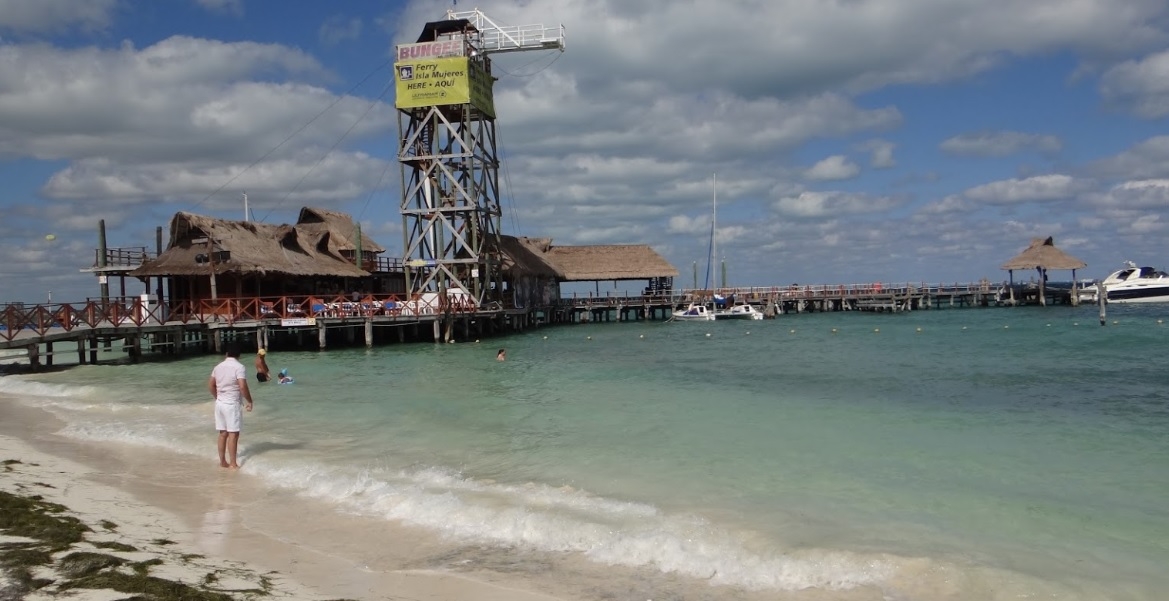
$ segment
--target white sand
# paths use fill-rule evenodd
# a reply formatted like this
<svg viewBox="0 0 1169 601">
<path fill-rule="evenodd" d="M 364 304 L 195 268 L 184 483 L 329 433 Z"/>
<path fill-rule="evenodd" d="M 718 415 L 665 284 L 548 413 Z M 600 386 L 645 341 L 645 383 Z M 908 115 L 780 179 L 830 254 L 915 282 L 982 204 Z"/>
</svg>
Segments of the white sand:
<svg viewBox="0 0 1169 601">
<path fill-rule="evenodd" d="M 214 573 L 212 587 L 244 599 L 244 591 L 266 587 L 273 599 L 378 599 L 520 601 L 553 601 L 560 598 L 531 590 L 536 585 L 483 574 L 404 569 L 378 570 L 377 565 L 408 565 L 412 554 L 422 557 L 443 551 L 433 541 L 387 525 L 383 531 L 371 532 L 368 522 L 337 515 L 287 497 L 274 498 L 248 475 L 187 458 L 109 443 L 83 443 L 51 435 L 51 416 L 0 397 L 0 461 L 17 460 L 8 471 L 0 466 L 0 489 L 17 494 L 37 494 L 64 506 L 93 529 L 86 541 L 112 541 L 134 546 L 139 552 L 117 552 L 82 543 L 72 550 L 93 550 L 137 562 L 158 557 L 164 564 L 152 567 L 150 575 L 197 585 Z M 27 598 L 33 601 L 61 598 L 103 601 L 127 596 L 109 591 L 70 591 L 67 596 L 55 597 L 52 585 Z M 351 541 L 379 542 L 359 547 L 375 549 L 380 556 L 366 555 L 359 564 L 348 550 Z M 103 519 L 118 525 L 114 530 L 101 527 Z M 208 436 L 209 452 L 213 455 L 214 436 Z"/>
</svg>

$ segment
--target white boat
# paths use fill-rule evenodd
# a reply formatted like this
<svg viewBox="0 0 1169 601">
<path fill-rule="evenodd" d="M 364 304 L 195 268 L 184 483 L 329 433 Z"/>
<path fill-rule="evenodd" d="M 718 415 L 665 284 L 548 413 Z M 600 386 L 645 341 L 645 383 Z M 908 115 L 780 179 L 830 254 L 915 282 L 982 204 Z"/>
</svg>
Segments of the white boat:
<svg viewBox="0 0 1169 601">
<path fill-rule="evenodd" d="M 725 310 L 715 312 L 715 319 L 721 320 L 726 319 L 761 320 L 764 318 L 763 314 L 752 305 L 748 304 L 737 304 Z"/>
<path fill-rule="evenodd" d="M 1169 302 L 1169 273 L 1150 267 L 1138 267 L 1134 262 L 1126 261 L 1125 267 L 1112 273 L 1102 281 L 1107 303 L 1146 303 Z M 1081 293 L 1080 300 L 1090 302 L 1096 302 L 1096 287 L 1088 287 Z"/>
<path fill-rule="evenodd" d="M 690 303 L 685 310 L 677 310 L 673 311 L 672 316 L 673 320 L 682 321 L 715 321 L 715 313 L 704 304 L 696 303 Z"/>
</svg>

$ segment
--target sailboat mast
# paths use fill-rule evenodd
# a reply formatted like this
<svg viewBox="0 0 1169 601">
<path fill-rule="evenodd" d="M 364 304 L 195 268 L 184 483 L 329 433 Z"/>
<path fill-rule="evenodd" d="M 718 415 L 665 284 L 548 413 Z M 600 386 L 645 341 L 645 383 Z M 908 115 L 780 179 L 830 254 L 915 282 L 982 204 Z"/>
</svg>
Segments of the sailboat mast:
<svg viewBox="0 0 1169 601">
<path fill-rule="evenodd" d="M 714 188 L 712 210 L 712 220 L 709 245 L 708 250 L 709 253 L 704 284 L 704 290 L 713 290 L 713 285 L 716 277 L 713 270 L 715 266 L 716 247 L 715 243 L 717 204 L 717 173 L 714 176 Z"/>
</svg>

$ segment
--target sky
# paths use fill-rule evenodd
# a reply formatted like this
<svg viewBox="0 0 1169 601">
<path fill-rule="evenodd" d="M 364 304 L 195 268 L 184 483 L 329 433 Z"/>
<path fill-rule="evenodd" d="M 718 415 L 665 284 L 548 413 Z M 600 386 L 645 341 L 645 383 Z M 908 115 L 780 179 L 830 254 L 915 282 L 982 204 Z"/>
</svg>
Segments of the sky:
<svg viewBox="0 0 1169 601">
<path fill-rule="evenodd" d="M 504 234 L 551 237 L 556 244 L 649 244 L 679 270 L 678 286 L 691 287 L 695 264 L 705 274 L 717 173 L 717 252 L 732 286 L 1005 280 L 1001 265 L 1037 238 L 1053 237 L 1056 245 L 1089 265 L 1076 276 L 1102 278 L 1127 260 L 1169 268 L 1169 3 L 1161 0 L 578 0 L 463 0 L 454 10 L 479 9 L 500 25 L 564 25 L 567 49 L 494 55 Z M 303 205 L 348 211 L 391 255 L 401 250 L 400 186 L 392 73 L 393 45 L 415 41 L 425 22 L 443 18 L 454 3 L 440 0 L 315 2 L 275 0 L 0 0 L 0 301 L 82 300 L 97 295 L 96 277 L 80 271 L 93 264 L 101 219 L 111 247 L 154 246 L 155 230 L 180 210 L 241 220 L 244 193 L 256 220 L 292 224 Z"/>
</svg>

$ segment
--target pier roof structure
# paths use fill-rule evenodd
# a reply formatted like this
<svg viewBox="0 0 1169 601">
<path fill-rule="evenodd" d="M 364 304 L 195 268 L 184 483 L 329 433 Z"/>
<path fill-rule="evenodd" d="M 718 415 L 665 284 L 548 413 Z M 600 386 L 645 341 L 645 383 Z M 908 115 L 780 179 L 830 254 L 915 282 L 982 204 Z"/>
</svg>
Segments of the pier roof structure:
<svg viewBox="0 0 1169 601">
<path fill-rule="evenodd" d="M 563 246 L 553 245 L 551 238 L 514 237 L 503 235 L 500 240 L 505 257 L 503 270 L 507 272 L 518 269 L 543 277 L 552 277 L 563 282 L 631 280 L 644 280 L 662 277 L 676 277 L 678 273 L 676 269 L 648 245 L 609 245 Z"/>
<path fill-rule="evenodd" d="M 346 215 L 347 226 L 340 224 L 342 214 L 312 208 L 314 214 L 328 217 L 319 222 L 294 225 L 278 225 L 222 219 L 180 211 L 171 219 L 168 248 L 155 259 L 146 262 L 128 274 L 134 277 L 203 275 L 207 273 L 206 261 L 214 261 L 218 273 L 271 273 L 306 276 L 364 277 L 370 275 L 339 254 L 338 250 L 353 246 L 344 233 L 354 231 L 355 227 Z M 371 251 L 381 246 L 363 238 L 363 245 L 368 244 Z"/>
<path fill-rule="evenodd" d="M 1052 236 L 1045 239 L 1039 238 L 1033 239 L 1029 247 L 1013 258 L 1003 264 L 1001 268 L 1005 270 L 1038 269 L 1047 270 L 1076 270 L 1088 266 L 1085 262 L 1070 255 L 1054 246 Z"/>
<path fill-rule="evenodd" d="M 311 207 L 303 207 L 300 211 L 296 225 L 296 229 L 328 234 L 328 241 L 331 249 L 338 251 L 356 252 L 358 232 L 356 224 L 348 214 L 341 212 Z M 368 253 L 384 253 L 386 249 L 362 233 L 360 239 L 363 252 Z"/>
</svg>

